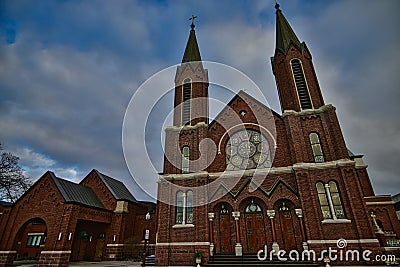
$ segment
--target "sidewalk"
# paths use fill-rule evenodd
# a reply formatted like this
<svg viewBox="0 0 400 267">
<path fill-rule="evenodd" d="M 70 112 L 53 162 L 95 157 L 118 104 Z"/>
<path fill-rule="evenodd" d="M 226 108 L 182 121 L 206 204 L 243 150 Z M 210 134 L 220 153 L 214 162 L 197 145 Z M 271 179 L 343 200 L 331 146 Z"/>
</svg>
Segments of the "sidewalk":
<svg viewBox="0 0 400 267">
<path fill-rule="evenodd" d="M 127 261 L 103 261 L 99 262 L 71 262 L 68 267 L 140 267 L 141 263 L 139 262 Z M 13 266 L 30 267 L 37 267 L 37 261 L 15 261 Z"/>
</svg>

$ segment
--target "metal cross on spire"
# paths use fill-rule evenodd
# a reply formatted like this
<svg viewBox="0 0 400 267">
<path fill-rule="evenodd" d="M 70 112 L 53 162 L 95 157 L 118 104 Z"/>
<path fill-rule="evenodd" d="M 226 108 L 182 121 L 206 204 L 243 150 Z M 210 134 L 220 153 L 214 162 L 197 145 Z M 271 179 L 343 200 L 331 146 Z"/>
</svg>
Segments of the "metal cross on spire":
<svg viewBox="0 0 400 267">
<path fill-rule="evenodd" d="M 275 0 L 275 8 L 276 10 L 280 10 L 280 6 L 278 2 L 278 0 Z"/>
<path fill-rule="evenodd" d="M 190 19 L 188 19 L 192 21 L 191 26 L 192 29 L 194 29 L 195 25 L 194 24 L 194 20 L 198 17 L 193 15 L 192 15 Z"/>
</svg>

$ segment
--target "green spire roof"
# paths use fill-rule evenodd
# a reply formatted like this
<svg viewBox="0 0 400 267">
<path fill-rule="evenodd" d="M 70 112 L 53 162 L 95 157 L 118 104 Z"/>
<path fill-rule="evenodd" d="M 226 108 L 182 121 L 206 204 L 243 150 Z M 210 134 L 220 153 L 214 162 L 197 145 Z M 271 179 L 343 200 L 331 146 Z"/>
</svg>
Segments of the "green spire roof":
<svg viewBox="0 0 400 267">
<path fill-rule="evenodd" d="M 182 63 L 192 62 L 197 61 L 201 61 L 200 51 L 199 50 L 197 41 L 195 33 L 193 21 L 192 21 L 190 33 L 189 37 L 184 54 L 182 61 Z"/>
<path fill-rule="evenodd" d="M 280 7 L 278 3 L 275 5 L 276 11 L 276 48 L 278 49 L 285 54 L 286 54 L 291 43 L 301 50 L 302 49 L 302 45 L 295 33 L 291 27 L 288 21 L 287 21 L 279 7 Z"/>
</svg>

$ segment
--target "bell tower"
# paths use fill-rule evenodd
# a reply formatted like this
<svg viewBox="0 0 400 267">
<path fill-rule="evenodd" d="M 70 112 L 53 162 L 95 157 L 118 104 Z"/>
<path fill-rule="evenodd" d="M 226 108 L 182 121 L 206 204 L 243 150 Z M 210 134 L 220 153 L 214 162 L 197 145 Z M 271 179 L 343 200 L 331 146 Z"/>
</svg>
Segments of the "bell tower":
<svg viewBox="0 0 400 267">
<path fill-rule="evenodd" d="M 208 123 L 208 74 L 207 69 L 204 69 L 202 62 L 194 28 L 195 28 L 194 22 L 195 16 L 192 16 L 191 29 L 181 65 L 177 67 L 175 79 L 174 119 L 173 126 L 184 126 L 186 125 L 193 126 L 200 122 Z"/>
<path fill-rule="evenodd" d="M 275 77 L 281 105 L 282 112 L 292 110 L 297 112 L 309 109 L 317 109 L 325 105 L 314 68 L 311 54 L 304 42 L 300 42 L 298 38 L 283 14 L 278 3 L 275 5 L 276 11 L 276 44 L 275 53 L 271 60 L 273 73 Z"/>
<path fill-rule="evenodd" d="M 206 152 L 201 159 L 200 145 L 201 141 L 207 136 L 208 122 L 208 85 L 208 70 L 204 68 L 201 58 L 195 32 L 194 20 L 196 17 L 192 15 L 191 22 L 191 29 L 181 64 L 177 68 L 175 78 L 174 115 L 173 120 L 173 125 L 166 129 L 164 168 L 164 173 L 190 173 L 205 169 L 206 163 Z"/>
</svg>

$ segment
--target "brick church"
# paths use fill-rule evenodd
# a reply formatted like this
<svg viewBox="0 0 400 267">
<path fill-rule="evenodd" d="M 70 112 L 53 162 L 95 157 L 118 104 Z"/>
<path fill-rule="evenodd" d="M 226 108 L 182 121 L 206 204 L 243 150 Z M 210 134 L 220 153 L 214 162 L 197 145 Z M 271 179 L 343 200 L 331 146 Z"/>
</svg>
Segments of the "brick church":
<svg viewBox="0 0 400 267">
<path fill-rule="evenodd" d="M 194 253 L 202 253 L 202 263 L 213 264 L 218 257 L 226 259 L 256 259 L 256 254 L 266 246 L 268 251 L 314 250 L 319 253 L 330 247 L 337 248 L 337 240 L 345 239 L 347 243 L 343 250 L 370 250 L 374 255 L 399 253 L 400 226 L 391 196 L 375 196 L 362 156 L 351 154 L 345 143 L 334 106 L 325 104 L 309 50 L 305 43 L 300 41 L 276 4 L 276 46 L 271 62 L 281 105 L 281 113 L 273 111 L 251 95 L 243 91 L 236 94 L 213 121 L 209 121 L 208 71 L 202 63 L 193 21 L 181 65 L 177 67 L 175 79 L 175 92 L 173 125 L 166 128 L 164 167 L 159 179 L 157 204 L 136 200 L 123 183 L 96 170 L 92 170 L 78 185 L 47 171 L 13 206 L 0 201 L 0 266 L 11 266 L 15 258 L 37 258 L 39 266 L 68 266 L 69 261 L 86 260 L 92 261 L 125 259 L 140 256 L 143 250 L 145 228 L 150 228 L 150 254 L 156 253 L 156 266 L 194 266 Z M 370 264 L 361 260 L 353 264 Z M 146 221 L 147 212 L 152 216 Z"/>
<path fill-rule="evenodd" d="M 228 255 L 232 258 L 250 254 L 255 256 L 266 245 L 268 250 L 302 251 L 309 250 L 320 252 L 329 247 L 337 248 L 337 240 L 345 239 L 347 243 L 346 250 L 369 250 L 374 254 L 395 253 L 400 235 L 400 225 L 390 196 L 375 196 L 362 156 L 352 154 L 345 143 L 334 106 L 325 103 L 313 64 L 312 57 L 307 45 L 299 40 L 277 4 L 276 9 L 276 46 L 271 62 L 281 105 L 281 114 L 272 110 L 244 91 L 238 92 L 212 122 L 208 118 L 208 71 L 202 64 L 193 22 L 181 65 L 176 69 L 173 125 L 166 128 L 164 168 L 158 186 L 158 226 L 156 250 L 156 262 L 158 266 L 193 265 L 195 252 L 202 252 L 202 261 L 206 263 L 221 255 Z M 205 139 L 213 141 L 217 147 L 210 145 Z M 366 263 L 362 259 L 354 264 Z"/>
</svg>

